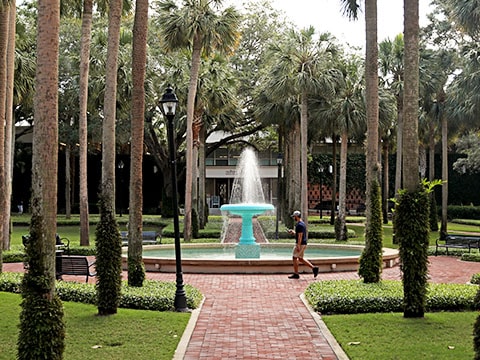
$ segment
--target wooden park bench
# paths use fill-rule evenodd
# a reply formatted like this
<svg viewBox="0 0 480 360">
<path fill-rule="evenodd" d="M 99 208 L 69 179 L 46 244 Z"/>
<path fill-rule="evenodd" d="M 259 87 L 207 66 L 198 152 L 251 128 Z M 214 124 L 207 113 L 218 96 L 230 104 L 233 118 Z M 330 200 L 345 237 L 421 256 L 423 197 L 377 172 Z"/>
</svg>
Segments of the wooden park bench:
<svg viewBox="0 0 480 360">
<path fill-rule="evenodd" d="M 75 256 L 60 256 L 59 259 L 60 261 L 59 268 L 57 268 L 57 273 L 60 277 L 63 275 L 69 275 L 86 276 L 86 283 L 88 283 L 88 278 L 91 277 L 96 276 L 96 272 L 91 272 L 90 268 L 95 264 L 95 262 L 89 263 L 86 256 Z"/>
<path fill-rule="evenodd" d="M 145 245 L 160 244 L 162 239 L 162 234 L 160 230 L 160 232 L 154 231 L 143 231 L 142 234 L 142 244 Z M 126 231 L 121 231 L 122 245 L 123 246 L 127 246 L 128 244 L 128 232 Z"/>
<path fill-rule="evenodd" d="M 440 247 L 446 248 L 446 252 L 448 256 L 448 248 L 467 249 L 470 253 L 472 248 L 480 249 L 480 235 L 459 235 L 461 234 L 450 235 L 450 234 L 445 237 L 445 240 L 437 239 L 436 242 L 436 248 L 435 255 L 437 255 L 439 246 Z"/>
</svg>

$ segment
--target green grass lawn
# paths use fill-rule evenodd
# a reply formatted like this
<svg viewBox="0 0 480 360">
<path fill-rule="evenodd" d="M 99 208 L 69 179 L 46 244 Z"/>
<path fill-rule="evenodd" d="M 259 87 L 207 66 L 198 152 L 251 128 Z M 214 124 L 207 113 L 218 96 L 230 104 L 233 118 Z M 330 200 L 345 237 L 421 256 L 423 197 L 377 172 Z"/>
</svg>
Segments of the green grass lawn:
<svg viewBox="0 0 480 360">
<path fill-rule="evenodd" d="M 324 322 L 351 360 L 391 360 L 403 360 L 426 359 L 445 360 L 450 359 L 454 360 L 474 359 L 473 342 L 473 326 L 478 312 L 440 312 L 438 313 L 427 313 L 423 319 L 405 319 L 401 313 L 369 314 L 341 315 L 321 316 Z"/>
<path fill-rule="evenodd" d="M 64 355 L 64 360 L 75 360 L 94 359 L 103 360 L 110 359 L 114 360 L 127 359 L 141 360 L 146 359 L 172 359 L 174 353 L 190 317 L 189 313 L 164 312 L 124 309 L 119 309 L 116 315 L 102 317 L 96 316 L 97 310 L 96 306 L 69 302 L 64 302 L 66 330 L 66 347 Z M 20 306 L 21 296 L 15 294 L 0 292 L 0 360 L 10 360 L 16 357 Z"/>
</svg>

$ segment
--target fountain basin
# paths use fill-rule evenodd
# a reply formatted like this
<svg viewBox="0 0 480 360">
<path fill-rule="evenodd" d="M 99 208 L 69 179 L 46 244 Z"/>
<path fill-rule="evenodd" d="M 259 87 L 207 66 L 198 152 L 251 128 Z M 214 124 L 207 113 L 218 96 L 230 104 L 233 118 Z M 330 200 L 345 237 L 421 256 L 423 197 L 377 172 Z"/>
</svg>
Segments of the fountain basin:
<svg viewBox="0 0 480 360">
<path fill-rule="evenodd" d="M 260 259 L 235 259 L 235 244 L 182 244 L 182 269 L 184 273 L 250 274 L 260 273 L 279 274 L 286 274 L 292 272 L 292 244 L 267 243 L 269 244 L 260 244 L 262 255 Z M 306 257 L 319 267 L 320 272 L 358 271 L 360 253 L 363 251 L 363 246 L 345 245 L 310 244 L 305 252 Z M 174 244 L 170 245 L 158 245 L 144 246 L 144 253 L 143 258 L 146 271 L 175 273 L 176 267 L 174 252 Z M 399 263 L 399 255 L 397 249 L 383 248 L 383 267 L 393 267 Z M 125 253 L 122 257 L 123 269 L 127 269 L 127 257 Z M 301 264 L 300 271 L 312 272 L 311 270 Z M 157 250 L 165 251 L 163 253 L 148 253 Z M 196 254 L 195 258 L 188 253 Z M 200 258 L 198 255 L 204 253 Z"/>
</svg>

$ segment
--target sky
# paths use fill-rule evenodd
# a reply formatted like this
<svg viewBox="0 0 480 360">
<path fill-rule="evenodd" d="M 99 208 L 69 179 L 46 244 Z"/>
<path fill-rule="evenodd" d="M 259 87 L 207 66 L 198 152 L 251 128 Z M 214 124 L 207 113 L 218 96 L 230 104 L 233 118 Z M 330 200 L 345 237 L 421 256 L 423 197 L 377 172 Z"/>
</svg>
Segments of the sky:
<svg viewBox="0 0 480 360">
<path fill-rule="evenodd" d="M 341 10 L 341 0 L 272 0 L 273 7 L 284 12 L 286 17 L 298 26 L 298 28 L 304 28 L 311 25 L 320 33 L 326 32 L 330 32 L 340 40 L 354 46 L 365 47 L 365 23 L 363 10 L 359 15 L 359 19 L 355 21 L 351 21 L 342 15 Z M 403 32 L 403 0 L 377 0 L 378 34 L 378 42 L 388 38 L 392 39 L 398 34 Z M 429 12 L 429 6 L 430 0 L 419 0 L 420 27 L 427 24 L 426 14 Z M 228 3 L 233 5 L 239 10 L 243 8 L 243 4 L 246 0 L 228 0 L 223 3 Z"/>
</svg>

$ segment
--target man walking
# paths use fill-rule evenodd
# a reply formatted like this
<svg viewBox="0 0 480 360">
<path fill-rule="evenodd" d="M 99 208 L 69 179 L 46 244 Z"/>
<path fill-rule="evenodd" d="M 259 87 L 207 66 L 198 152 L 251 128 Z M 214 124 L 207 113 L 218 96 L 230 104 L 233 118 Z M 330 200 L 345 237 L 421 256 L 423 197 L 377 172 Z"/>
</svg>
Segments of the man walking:
<svg viewBox="0 0 480 360">
<path fill-rule="evenodd" d="M 295 230 L 289 229 L 288 231 L 290 235 L 295 235 L 295 246 L 293 250 L 293 263 L 294 273 L 288 277 L 291 279 L 299 279 L 299 263 L 305 264 L 307 266 L 312 269 L 315 278 L 318 276 L 319 268 L 314 266 L 311 262 L 304 258 L 304 253 L 307 246 L 307 230 L 305 222 L 301 219 L 301 213 L 298 211 L 293 211 L 292 217 L 296 223 Z"/>
</svg>

